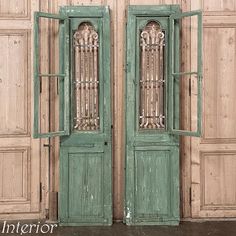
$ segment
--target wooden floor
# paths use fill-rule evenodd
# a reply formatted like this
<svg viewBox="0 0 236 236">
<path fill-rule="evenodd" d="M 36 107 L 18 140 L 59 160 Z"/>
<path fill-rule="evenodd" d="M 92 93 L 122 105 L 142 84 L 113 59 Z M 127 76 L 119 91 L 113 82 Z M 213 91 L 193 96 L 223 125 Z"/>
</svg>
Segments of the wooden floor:
<svg viewBox="0 0 236 236">
<path fill-rule="evenodd" d="M 220 222 L 212 221 L 210 222 L 199 223 L 187 222 L 182 222 L 179 226 L 175 227 L 161 226 L 142 226 L 137 227 L 127 226 L 121 223 L 116 223 L 112 225 L 114 226 L 108 227 L 59 227 L 51 234 L 29 234 L 32 235 L 44 235 L 67 236 L 74 236 L 72 235 L 81 236 L 209 236 L 236 236 L 236 221 L 222 221 Z M 20 235 L 18 234 L 10 234 L 13 236 Z"/>
</svg>

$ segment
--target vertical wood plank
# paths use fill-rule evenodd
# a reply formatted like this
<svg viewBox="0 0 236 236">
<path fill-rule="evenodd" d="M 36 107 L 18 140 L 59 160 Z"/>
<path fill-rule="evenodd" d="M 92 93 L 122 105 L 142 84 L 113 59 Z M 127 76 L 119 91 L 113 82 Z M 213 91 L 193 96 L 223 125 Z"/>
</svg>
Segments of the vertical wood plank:
<svg viewBox="0 0 236 236">
<path fill-rule="evenodd" d="M 124 59 L 125 55 L 125 29 L 126 21 L 125 12 L 127 9 L 127 1 L 114 1 L 114 12 L 115 16 L 113 29 L 114 37 L 114 79 L 113 83 L 114 89 L 113 114 L 114 123 L 113 136 L 113 163 L 114 167 L 113 172 L 114 181 L 113 186 L 114 190 L 113 194 L 114 210 L 114 218 L 121 220 L 123 217 L 124 186 L 124 148 L 125 144 L 124 131 L 124 93 L 125 63 Z"/>
<path fill-rule="evenodd" d="M 45 209 L 49 209 L 49 153 L 49 149 L 46 147 L 44 147 L 44 144 L 48 144 L 50 140 L 46 139 L 41 139 L 40 142 L 41 155 L 42 161 L 41 163 L 42 167 L 41 171 L 42 193 L 42 206 L 43 206 L 42 210 L 44 215 L 48 214 L 47 213 Z M 39 59 L 42 70 L 48 71 L 48 55 L 49 51 L 48 38 L 48 25 L 46 25 L 45 21 L 39 26 L 41 27 L 40 34 L 40 44 L 41 50 L 43 49 Z M 48 120 L 49 119 L 48 114 L 49 114 L 47 106 L 49 100 L 47 90 L 48 92 L 48 83 L 47 78 L 43 84 L 42 82 L 41 96 L 40 103 L 41 107 L 40 112 L 40 125 L 42 130 L 48 130 L 49 125 Z M 47 1 L 40 1 L 39 4 L 39 11 L 44 12 L 50 12 L 49 6 L 49 2 Z"/>
<path fill-rule="evenodd" d="M 180 176 L 181 180 L 180 185 L 181 189 L 180 193 L 181 193 L 180 199 L 181 199 L 180 203 L 181 209 L 181 217 L 185 218 L 190 217 L 191 213 L 190 197 L 191 177 L 191 171 L 190 148 L 190 137 L 180 137 Z M 191 44 L 190 37 L 190 27 L 189 29 L 190 22 L 185 20 L 182 24 L 182 32 L 181 59 L 182 71 L 190 71 L 191 54 L 189 49 Z M 183 127 L 190 127 L 190 101 L 187 86 L 186 82 L 183 86 L 182 91 L 184 91 L 181 108 L 182 109 L 181 113 L 183 118 Z M 190 1 L 182 0 L 182 12 L 190 11 Z"/>
<path fill-rule="evenodd" d="M 31 196 L 33 200 L 31 204 L 31 210 L 36 212 L 40 212 L 40 217 L 45 217 L 44 211 L 40 211 L 40 198 L 39 193 L 40 181 L 40 175 L 41 169 L 40 171 L 41 158 L 43 158 L 40 151 L 42 150 L 40 146 L 41 141 L 32 138 L 30 144 L 31 142 L 31 146 L 30 153 L 27 155 L 30 155 L 30 166 L 31 168 L 29 172 L 32 176 L 30 184 L 31 192 Z M 34 11 L 38 11 L 39 9 L 39 3 L 37 0 L 33 0 L 31 1 L 30 2 L 30 7 L 31 11 L 30 14 L 30 18 L 32 23 L 31 30 L 31 37 L 32 35 L 33 29 L 33 17 Z M 31 134 L 33 131 L 33 102 L 30 102 L 31 112 Z M 29 96 L 31 97 L 31 101 L 33 101 L 34 95 L 33 89 L 31 89 L 33 84 L 33 80 L 31 80 L 31 84 L 29 91 Z M 30 45 L 31 52 L 29 56 L 31 60 L 33 57 L 33 37 L 32 37 L 31 38 Z M 33 62 L 32 64 L 29 72 L 32 76 L 30 77 L 33 78 L 33 69 L 32 70 Z M 44 208 L 44 205 L 42 205 L 42 208 Z"/>
</svg>

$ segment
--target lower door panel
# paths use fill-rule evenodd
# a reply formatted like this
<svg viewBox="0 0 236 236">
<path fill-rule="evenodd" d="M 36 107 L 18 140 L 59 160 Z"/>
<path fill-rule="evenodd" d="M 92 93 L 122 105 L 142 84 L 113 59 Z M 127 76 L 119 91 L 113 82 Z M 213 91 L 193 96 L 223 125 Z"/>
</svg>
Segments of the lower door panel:
<svg viewBox="0 0 236 236">
<path fill-rule="evenodd" d="M 127 164 L 128 169 L 134 171 L 127 171 L 126 177 L 127 181 L 126 186 L 126 224 L 178 224 L 179 218 L 179 148 L 174 146 L 154 146 L 152 147 L 134 147 L 133 158 L 129 157 L 131 161 Z"/>
<path fill-rule="evenodd" d="M 83 152 L 83 148 L 73 147 L 61 147 L 61 174 L 60 187 L 61 185 L 60 194 L 60 221 L 61 225 L 110 225 L 112 222 L 111 211 L 112 207 L 111 200 L 111 175 L 105 165 L 106 156 L 102 149 L 98 147 L 92 147 L 88 152 L 88 146 L 86 152 Z"/>
</svg>

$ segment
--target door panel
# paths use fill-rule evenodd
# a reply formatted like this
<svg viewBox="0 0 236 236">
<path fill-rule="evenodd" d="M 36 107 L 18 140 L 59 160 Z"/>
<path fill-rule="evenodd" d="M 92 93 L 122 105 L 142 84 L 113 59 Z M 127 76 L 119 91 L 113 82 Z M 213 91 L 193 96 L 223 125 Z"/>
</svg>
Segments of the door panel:
<svg viewBox="0 0 236 236">
<path fill-rule="evenodd" d="M 163 220 L 165 218 L 171 218 L 173 210 L 172 199 L 176 195 L 175 190 L 175 186 L 177 180 L 178 183 L 177 175 L 172 175 L 172 173 L 176 173 L 178 170 L 178 148 L 172 148 L 168 150 L 168 147 L 161 150 L 154 150 L 157 148 L 147 148 L 150 150 L 140 150 L 144 148 L 140 146 L 136 152 L 135 150 L 135 206 L 134 204 L 135 212 L 135 217 L 140 221 L 150 218 Z"/>
<path fill-rule="evenodd" d="M 75 221 L 79 221 L 83 223 L 104 223 L 104 210 L 105 192 L 107 182 L 106 181 L 104 173 L 104 153 L 102 149 L 98 150 L 95 148 L 91 148 L 91 150 L 87 148 L 83 148 L 79 150 L 75 147 L 68 148 L 63 148 L 61 154 L 63 157 L 61 165 L 62 177 L 60 182 L 62 187 L 61 191 L 61 195 L 65 196 L 65 201 L 60 200 L 69 205 L 66 205 L 61 206 L 61 217 L 64 211 L 67 215 L 65 219 L 61 218 L 63 222 L 69 219 Z"/>
<path fill-rule="evenodd" d="M 110 28 L 109 11 L 108 7 L 66 7 L 61 9 L 61 14 L 68 17 L 70 21 L 70 54 L 71 60 L 70 97 L 71 135 L 66 137 L 61 137 L 60 148 L 60 187 L 59 210 L 60 225 L 108 225 L 112 224 L 112 194 L 111 175 L 112 171 L 111 162 L 111 119 L 110 96 Z"/>
<path fill-rule="evenodd" d="M 176 7 L 170 6 L 152 6 L 152 9 L 139 6 L 129 7 L 128 15 L 127 36 L 127 55 L 126 106 L 126 190 L 125 222 L 129 225 L 151 225 L 178 224 L 179 218 L 179 141 L 178 137 L 170 134 L 170 109 L 168 109 L 170 101 L 168 69 L 169 46 L 169 15 L 180 10 Z"/>
<path fill-rule="evenodd" d="M 72 153 L 74 154 L 69 154 L 69 179 L 68 183 L 69 189 L 69 217 L 79 217 L 84 219 L 91 217 L 103 217 L 103 184 L 104 180 L 102 174 L 103 165 L 102 158 L 102 154 L 96 153 L 86 153 L 76 154 Z"/>
</svg>

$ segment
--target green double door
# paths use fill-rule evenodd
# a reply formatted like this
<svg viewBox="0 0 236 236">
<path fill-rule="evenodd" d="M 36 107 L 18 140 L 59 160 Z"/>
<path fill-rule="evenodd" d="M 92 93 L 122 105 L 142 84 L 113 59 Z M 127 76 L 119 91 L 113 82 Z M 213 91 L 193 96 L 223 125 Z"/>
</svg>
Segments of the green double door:
<svg viewBox="0 0 236 236">
<path fill-rule="evenodd" d="M 48 138 L 60 135 L 60 176 L 59 199 L 59 220 L 61 225 L 112 225 L 112 138 L 110 64 L 110 39 L 111 35 L 109 11 L 109 7 L 83 7 L 70 6 L 61 8 L 59 16 L 46 13 L 35 13 L 35 68 L 34 73 L 35 115 L 34 138 Z M 181 130 L 179 110 L 180 98 L 180 78 L 184 75 L 196 75 L 198 88 L 197 106 L 199 119 L 201 111 L 201 57 L 199 53 L 197 72 L 179 72 L 179 21 L 182 17 L 197 16 L 199 25 L 201 25 L 201 14 L 196 12 L 181 14 L 178 6 L 164 6 L 144 7 L 132 6 L 128 10 L 126 61 L 126 142 L 125 191 L 124 222 L 129 225 L 142 224 L 178 224 L 179 220 L 179 134 L 199 136 L 202 122 L 198 122 L 196 131 Z M 43 71 L 39 58 L 40 52 L 40 22 L 41 18 L 53 20 L 58 24 L 59 50 L 60 63 L 57 71 Z M 48 79 L 52 81 L 56 80 L 59 124 L 57 130 L 43 130 L 39 117 L 42 95 L 42 82 Z M 198 36 L 199 42 L 201 37 L 199 32 Z"/>
</svg>

